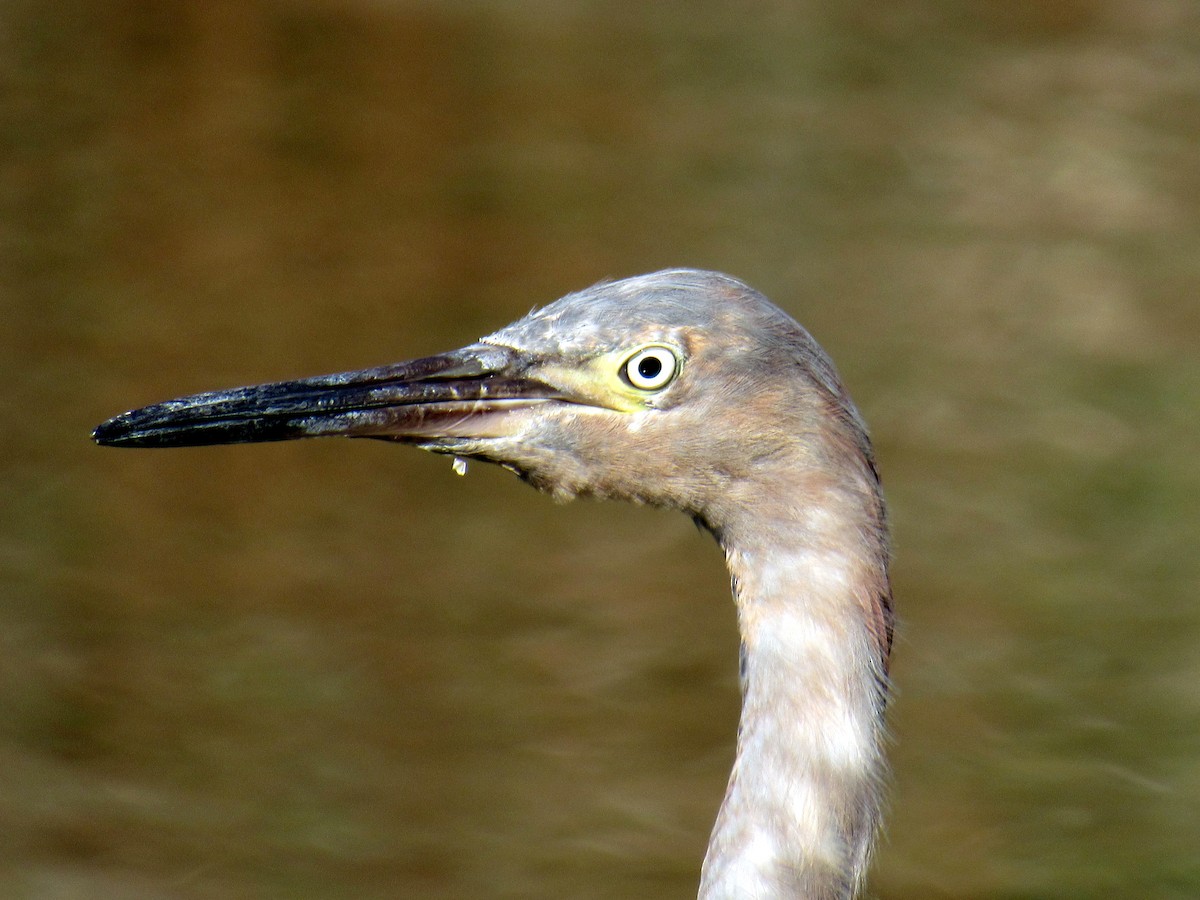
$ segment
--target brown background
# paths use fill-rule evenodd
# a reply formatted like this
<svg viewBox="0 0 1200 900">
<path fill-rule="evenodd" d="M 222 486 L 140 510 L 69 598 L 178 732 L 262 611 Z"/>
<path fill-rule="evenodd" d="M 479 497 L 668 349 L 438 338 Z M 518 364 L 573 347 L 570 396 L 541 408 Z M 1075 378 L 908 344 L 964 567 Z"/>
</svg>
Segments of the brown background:
<svg viewBox="0 0 1200 900">
<path fill-rule="evenodd" d="M 898 610 L 893 810 L 871 883 L 880 898 L 1180 898 L 1200 896 L 1200 563 L 1200 428 L 1200 5 L 1182 0 L 1073 0 L 632 4 L 593 2 L 27 2 L 0 9 L 0 895 L 35 898 L 688 897 L 732 755 L 737 699 L 734 621 L 719 553 L 683 517 L 590 502 L 558 507 L 486 466 L 455 479 L 446 460 L 364 441 L 139 453 L 93 448 L 89 428 L 115 412 L 182 393 L 384 363 L 462 344 L 563 293 L 600 279 L 682 264 L 725 269 L 754 283 L 807 324 L 834 356 L 872 426 L 895 519 Z"/>
</svg>

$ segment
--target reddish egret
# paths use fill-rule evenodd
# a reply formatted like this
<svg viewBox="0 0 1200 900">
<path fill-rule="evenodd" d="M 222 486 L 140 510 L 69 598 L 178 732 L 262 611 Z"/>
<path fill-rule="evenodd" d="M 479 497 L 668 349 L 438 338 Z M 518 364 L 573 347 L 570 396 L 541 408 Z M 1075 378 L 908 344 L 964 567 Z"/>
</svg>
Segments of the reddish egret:
<svg viewBox="0 0 1200 900">
<path fill-rule="evenodd" d="M 386 439 L 465 459 L 497 463 L 559 499 L 588 495 L 680 509 L 717 537 L 731 571 L 741 642 L 742 705 L 735 762 L 701 871 L 701 898 L 853 898 L 862 887 L 880 815 L 884 762 L 883 738 L 892 619 L 885 508 L 866 428 L 825 353 L 801 326 L 749 286 L 719 273 L 680 269 L 606 283 L 569 295 L 461 350 L 381 368 L 189 396 L 123 414 L 96 428 L 95 441 L 114 446 L 160 447 L 270 441 L 329 435 Z"/>
</svg>

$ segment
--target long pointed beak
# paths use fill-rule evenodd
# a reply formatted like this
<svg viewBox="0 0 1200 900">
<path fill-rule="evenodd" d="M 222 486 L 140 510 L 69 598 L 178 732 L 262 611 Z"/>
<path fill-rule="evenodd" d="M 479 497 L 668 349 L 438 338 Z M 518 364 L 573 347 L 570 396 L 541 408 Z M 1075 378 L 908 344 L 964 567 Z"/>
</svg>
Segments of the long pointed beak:
<svg viewBox="0 0 1200 900">
<path fill-rule="evenodd" d="M 193 395 L 149 406 L 114 417 L 96 428 L 92 435 L 97 444 L 126 447 L 171 447 L 277 441 L 328 435 L 377 438 L 416 443 L 436 442 L 440 438 L 489 438 L 511 433 L 511 412 L 566 397 L 552 387 L 525 375 L 529 363 L 516 350 L 478 343 L 457 351 L 379 368 Z"/>
</svg>

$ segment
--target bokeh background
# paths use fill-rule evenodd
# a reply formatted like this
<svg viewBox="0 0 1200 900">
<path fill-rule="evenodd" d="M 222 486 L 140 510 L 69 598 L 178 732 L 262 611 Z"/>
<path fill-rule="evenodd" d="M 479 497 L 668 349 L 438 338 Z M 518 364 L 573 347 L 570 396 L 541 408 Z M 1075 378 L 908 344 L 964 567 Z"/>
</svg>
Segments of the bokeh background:
<svg viewBox="0 0 1200 900">
<path fill-rule="evenodd" d="M 459 480 L 446 460 L 370 441 L 126 453 L 91 446 L 89 428 L 123 409 L 198 390 L 368 366 L 458 346 L 561 294 L 601 279 L 682 264 L 723 269 L 750 281 L 802 320 L 833 354 L 873 429 L 895 525 L 898 611 L 893 808 L 871 881 L 878 898 L 1193 898 L 1200 895 L 1200 299 L 1200 5 L 1188 0 L 834 0 L 726 3 L 11 0 L 0 12 L 0 895 L 14 898 L 689 897 L 732 756 L 737 697 L 734 617 L 719 551 L 681 516 L 589 502 L 555 506 L 500 471 L 477 466 Z"/>
</svg>

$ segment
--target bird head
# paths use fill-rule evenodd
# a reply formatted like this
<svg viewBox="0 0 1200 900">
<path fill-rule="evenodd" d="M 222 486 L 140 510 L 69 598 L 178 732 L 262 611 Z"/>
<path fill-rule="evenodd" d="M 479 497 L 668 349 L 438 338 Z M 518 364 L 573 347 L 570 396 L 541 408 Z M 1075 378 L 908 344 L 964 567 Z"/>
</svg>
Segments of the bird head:
<svg viewBox="0 0 1200 900">
<path fill-rule="evenodd" d="M 777 467 L 827 469 L 827 454 L 847 453 L 870 462 L 870 450 L 862 423 L 825 353 L 800 325 L 744 283 L 717 273 L 682 268 L 602 284 L 566 296 L 463 349 L 374 369 L 194 395 L 124 413 L 96 428 L 94 439 L 108 446 L 164 447 L 269 441 L 335 435 L 411 443 L 434 452 L 497 463 L 558 498 L 591 495 L 676 507 L 710 522 L 713 505 L 749 480 L 761 482 Z"/>
</svg>

